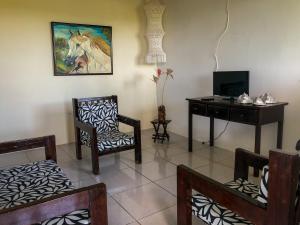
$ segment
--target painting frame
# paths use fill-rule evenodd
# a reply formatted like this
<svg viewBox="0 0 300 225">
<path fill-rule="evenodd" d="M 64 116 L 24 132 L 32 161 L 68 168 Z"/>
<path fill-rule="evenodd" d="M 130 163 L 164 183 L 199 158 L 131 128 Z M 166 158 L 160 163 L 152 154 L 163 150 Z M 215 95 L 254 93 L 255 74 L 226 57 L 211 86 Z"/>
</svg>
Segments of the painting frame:
<svg viewBox="0 0 300 225">
<path fill-rule="evenodd" d="M 78 76 L 101 75 L 113 75 L 113 56 L 112 33 L 112 26 L 94 25 L 77 23 L 55 22 L 51 22 L 52 44 L 53 62 L 53 66 L 54 76 Z M 70 52 L 70 49 L 77 49 L 78 43 L 76 43 L 76 48 L 71 48 L 69 43 L 75 32 L 77 36 L 80 35 L 85 37 L 83 38 L 92 38 L 97 41 L 89 42 L 90 43 L 94 43 L 94 45 L 91 44 L 83 46 L 94 46 L 95 56 L 92 57 L 92 54 L 90 50 L 85 50 L 84 47 L 78 46 L 85 53 L 81 56 L 69 56 Z M 89 58 L 95 61 L 93 66 L 89 65 Z M 59 35 L 63 35 L 58 43 L 59 32 L 60 28 L 63 32 Z M 66 32 L 67 28 L 70 31 L 69 40 L 67 40 L 67 36 Z M 90 31 L 88 36 L 84 36 L 84 31 Z M 64 53 L 58 54 L 58 50 L 62 51 Z M 102 61 L 105 66 L 101 66 Z M 67 58 L 71 58 L 71 60 L 67 60 Z M 68 50 L 68 55 L 65 54 Z M 80 58 L 85 59 L 80 61 Z M 88 70 L 89 67 L 93 69 Z M 105 51 L 99 51 L 103 49 Z"/>
</svg>

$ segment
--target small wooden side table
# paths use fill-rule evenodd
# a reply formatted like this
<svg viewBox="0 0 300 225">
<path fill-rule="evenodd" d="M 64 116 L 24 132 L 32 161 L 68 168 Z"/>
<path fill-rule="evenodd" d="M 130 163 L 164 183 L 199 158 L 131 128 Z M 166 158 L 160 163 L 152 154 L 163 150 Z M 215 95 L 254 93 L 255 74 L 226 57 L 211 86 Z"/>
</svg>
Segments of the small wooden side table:
<svg viewBox="0 0 300 225">
<path fill-rule="evenodd" d="M 157 120 L 159 119 L 154 119 L 156 120 L 152 120 L 151 122 L 154 128 L 155 132 L 156 133 L 152 135 L 152 139 L 153 139 L 155 143 L 157 140 L 161 141 L 162 144 L 166 138 L 169 142 L 170 137 L 167 131 L 167 127 L 171 120 L 166 120 L 163 122 Z M 161 124 L 163 128 L 163 133 L 159 133 L 159 131 Z"/>
</svg>

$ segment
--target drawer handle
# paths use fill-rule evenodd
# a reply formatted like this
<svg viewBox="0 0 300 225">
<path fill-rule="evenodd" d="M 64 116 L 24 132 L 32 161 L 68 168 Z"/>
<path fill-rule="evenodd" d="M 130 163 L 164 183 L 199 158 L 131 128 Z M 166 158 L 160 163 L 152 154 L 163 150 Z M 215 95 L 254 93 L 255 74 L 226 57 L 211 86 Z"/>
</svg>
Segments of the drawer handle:
<svg viewBox="0 0 300 225">
<path fill-rule="evenodd" d="M 216 114 L 219 114 L 219 111 L 215 111 Z"/>
<path fill-rule="evenodd" d="M 245 115 L 244 114 L 240 114 L 240 117 L 243 118 L 244 118 Z"/>
</svg>

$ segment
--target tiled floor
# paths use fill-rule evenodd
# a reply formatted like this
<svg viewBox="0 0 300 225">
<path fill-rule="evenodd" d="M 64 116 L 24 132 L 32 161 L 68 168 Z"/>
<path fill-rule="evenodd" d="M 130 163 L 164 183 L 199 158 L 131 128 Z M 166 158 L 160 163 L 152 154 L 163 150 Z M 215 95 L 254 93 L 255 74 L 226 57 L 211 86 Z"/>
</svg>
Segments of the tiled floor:
<svg viewBox="0 0 300 225">
<path fill-rule="evenodd" d="M 147 130 L 142 132 L 143 163 L 140 165 L 134 164 L 134 151 L 128 151 L 111 155 L 100 157 L 100 175 L 92 175 L 91 168 L 90 151 L 87 149 L 83 149 L 83 159 L 79 162 L 75 157 L 75 149 L 74 144 L 64 145 L 57 147 L 58 164 L 77 187 L 85 186 L 99 182 L 103 182 L 107 185 L 108 195 L 108 202 L 109 224 L 112 225 L 140 224 L 145 225 L 176 225 L 176 166 L 180 164 L 184 164 L 207 176 L 224 183 L 231 180 L 233 177 L 234 155 L 232 151 L 216 148 L 211 148 L 196 142 L 194 144 L 194 153 L 188 153 L 187 146 L 187 139 L 171 133 L 171 139 L 169 143 L 161 144 L 155 144 L 151 139 L 152 130 Z M 39 149 L 21 153 L 7 154 L 0 157 L 0 167 L 9 167 L 16 164 L 22 164 L 33 161 L 44 159 L 44 152 Z M 193 218 L 193 224 L 202 225 L 198 219 Z"/>
</svg>

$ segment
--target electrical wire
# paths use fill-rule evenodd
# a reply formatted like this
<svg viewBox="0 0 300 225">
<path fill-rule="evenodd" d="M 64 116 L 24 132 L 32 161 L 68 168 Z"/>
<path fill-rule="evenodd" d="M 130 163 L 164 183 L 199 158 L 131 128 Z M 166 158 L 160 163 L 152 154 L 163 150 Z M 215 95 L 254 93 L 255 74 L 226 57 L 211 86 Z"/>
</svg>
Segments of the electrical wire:
<svg viewBox="0 0 300 225">
<path fill-rule="evenodd" d="M 221 43 L 230 27 L 230 6 L 231 0 L 227 0 L 226 9 L 226 14 L 227 16 L 226 21 L 226 25 L 217 42 L 217 44 L 214 55 L 215 61 L 216 62 L 216 66 L 215 71 L 218 71 L 219 69 L 219 64 L 218 51 L 221 45 Z M 214 141 L 218 140 L 226 131 L 230 122 L 231 121 L 227 121 L 227 123 L 225 127 L 214 139 Z M 202 141 L 202 144 L 206 144 L 210 142 L 208 141 Z"/>
<path fill-rule="evenodd" d="M 218 140 L 226 131 L 230 123 L 230 121 L 227 121 L 227 122 L 224 128 L 214 139 L 214 141 Z M 210 142 L 208 141 L 202 141 L 202 144 L 207 144 Z"/>
<path fill-rule="evenodd" d="M 226 131 L 230 122 L 231 121 L 227 121 L 227 123 L 225 127 L 221 133 L 220 131 L 220 133 L 216 138 L 215 136 L 214 140 L 218 140 Z"/>
<path fill-rule="evenodd" d="M 218 71 L 219 69 L 219 64 L 218 51 L 220 47 L 221 43 L 224 38 L 226 34 L 229 29 L 230 25 L 230 0 L 227 0 L 226 11 L 227 16 L 226 25 L 224 30 L 221 34 L 218 40 L 217 45 L 215 50 L 214 59 L 215 57 L 216 66 L 215 71 Z"/>
</svg>

